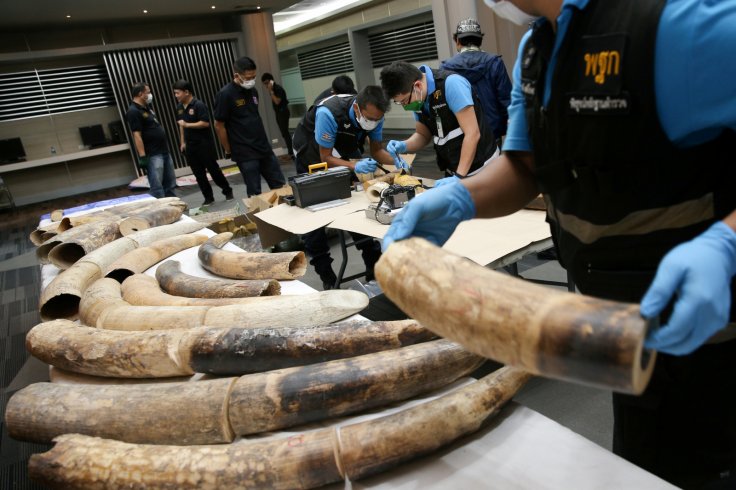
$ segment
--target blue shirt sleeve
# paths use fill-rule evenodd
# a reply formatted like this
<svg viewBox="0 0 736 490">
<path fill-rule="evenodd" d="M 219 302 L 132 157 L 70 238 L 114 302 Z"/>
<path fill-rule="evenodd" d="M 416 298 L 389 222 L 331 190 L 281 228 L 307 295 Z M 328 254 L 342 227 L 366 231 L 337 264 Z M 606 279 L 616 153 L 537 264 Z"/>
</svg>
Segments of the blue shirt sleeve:
<svg viewBox="0 0 736 490">
<path fill-rule="evenodd" d="M 655 86 L 658 115 L 664 131 L 672 142 L 682 147 L 694 146 L 716 138 L 725 128 L 736 129 L 736 2 L 669 0 L 662 13 L 657 34 L 655 54 Z"/>
<path fill-rule="evenodd" d="M 505 140 L 503 146 L 503 151 L 531 151 L 532 148 L 529 136 L 525 110 L 525 101 L 521 89 L 521 69 L 520 62 L 524 48 L 531 35 L 531 30 L 525 34 L 520 43 L 519 50 L 513 72 L 513 85 L 511 93 L 511 102 L 508 108 L 509 121 Z"/>
<path fill-rule="evenodd" d="M 328 108 L 324 107 L 319 107 L 316 112 L 315 127 L 315 139 L 319 146 L 327 148 L 333 148 L 335 144 L 335 140 L 337 133 L 337 124 L 332 114 Z"/>
<path fill-rule="evenodd" d="M 453 113 L 457 113 L 466 107 L 474 105 L 471 86 L 467 79 L 457 74 L 452 74 L 445 79 L 445 89 L 448 106 Z"/>
</svg>

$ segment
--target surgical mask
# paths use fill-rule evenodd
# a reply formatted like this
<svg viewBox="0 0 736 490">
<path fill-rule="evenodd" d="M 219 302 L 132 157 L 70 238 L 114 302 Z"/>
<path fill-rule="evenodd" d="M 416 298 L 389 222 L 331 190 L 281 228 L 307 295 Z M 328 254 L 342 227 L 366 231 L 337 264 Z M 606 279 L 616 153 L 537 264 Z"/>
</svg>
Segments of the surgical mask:
<svg viewBox="0 0 736 490">
<path fill-rule="evenodd" d="M 255 79 L 252 80 L 242 81 L 240 84 L 241 87 L 245 89 L 250 89 L 254 88 L 256 83 L 255 80 Z"/>
<path fill-rule="evenodd" d="M 153 96 L 150 92 L 146 97 L 146 103 L 148 104 L 152 103 L 153 99 Z"/>
<path fill-rule="evenodd" d="M 407 111 L 420 112 L 421 113 L 424 101 L 422 99 L 420 90 L 417 100 L 412 101 L 405 105 L 403 105 L 403 109 Z M 416 89 L 415 85 L 412 90 L 412 96 Z"/>
<path fill-rule="evenodd" d="M 358 106 L 356 106 L 358 110 L 357 109 L 356 115 L 356 119 L 361 128 L 367 131 L 371 131 L 376 128 L 380 121 L 375 121 L 365 118 L 362 114 L 362 112 Z"/>
<path fill-rule="evenodd" d="M 522 26 L 527 25 L 536 20 L 538 16 L 533 16 L 528 14 L 507 0 L 501 0 L 497 1 L 491 0 L 484 0 L 487 6 L 497 15 L 510 21 L 515 24 Z"/>
</svg>

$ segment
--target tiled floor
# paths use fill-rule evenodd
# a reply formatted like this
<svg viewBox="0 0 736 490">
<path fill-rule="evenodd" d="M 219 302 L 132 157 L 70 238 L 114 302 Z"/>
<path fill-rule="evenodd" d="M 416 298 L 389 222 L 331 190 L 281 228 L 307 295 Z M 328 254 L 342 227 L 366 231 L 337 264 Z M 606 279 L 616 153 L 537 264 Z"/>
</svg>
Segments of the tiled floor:
<svg viewBox="0 0 736 490">
<path fill-rule="evenodd" d="M 8 436 L 4 421 L 4 414 L 7 401 L 15 392 L 31 383 L 48 380 L 48 369 L 44 364 L 30 356 L 25 350 L 24 341 L 26 332 L 40 321 L 38 310 L 40 286 L 40 271 L 35 255 L 35 248 L 28 239 L 29 234 L 36 226 L 41 215 L 56 209 L 66 209 L 82 204 L 128 195 L 134 192 L 123 187 L 0 212 L 0 352 L 2 359 L 0 366 L 0 415 L 2 415 L 0 443 L 0 489 L 28 489 L 40 487 L 27 480 L 27 461 L 31 454 L 45 450 L 48 446 L 15 441 Z M 517 401 L 555 420 L 610 450 L 611 424 L 610 393 L 555 381 L 534 379 L 516 397 Z M 565 281 L 565 273 L 555 261 L 547 261 L 530 255 L 519 263 L 519 272 L 529 277 L 559 281 Z M 434 154 L 430 147 L 418 153 L 415 163 L 415 174 L 436 179 L 441 176 L 434 162 Z M 196 185 L 177 189 L 177 194 L 192 207 L 200 206 L 203 198 Z M 352 247 L 345 276 L 361 272 L 363 262 Z M 237 201 L 247 196 L 241 175 L 228 176 Z M 321 282 L 310 266 L 302 281 L 317 289 L 321 289 Z M 335 269 L 340 256 L 338 240 L 333 236 L 331 243 Z M 282 170 L 287 177 L 295 173 L 293 162 L 282 160 Z M 219 201 L 209 207 L 210 211 L 222 210 L 232 206 L 232 202 Z M 348 283 L 342 287 L 360 288 L 358 282 Z M 216 200 L 222 196 L 215 187 Z M 384 135 L 389 139 L 396 135 Z M 268 190 L 264 181 L 263 190 Z"/>
</svg>

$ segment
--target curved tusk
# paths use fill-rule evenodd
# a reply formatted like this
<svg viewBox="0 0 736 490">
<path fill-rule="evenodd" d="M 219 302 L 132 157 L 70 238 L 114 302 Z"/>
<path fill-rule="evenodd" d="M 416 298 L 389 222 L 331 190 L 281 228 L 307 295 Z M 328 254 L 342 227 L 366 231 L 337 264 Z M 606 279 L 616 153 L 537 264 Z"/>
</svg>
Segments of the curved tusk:
<svg viewBox="0 0 736 490">
<path fill-rule="evenodd" d="M 155 274 L 157 280 L 162 290 L 176 296 L 203 298 L 235 298 L 279 295 L 281 288 L 279 282 L 274 279 L 252 280 L 236 280 L 208 279 L 183 273 L 180 269 L 180 262 L 173 260 L 168 260 L 157 267 Z"/>
<path fill-rule="evenodd" d="M 120 232 L 123 236 L 127 236 L 133 233 L 147 229 L 173 223 L 179 220 L 183 212 L 182 208 L 170 205 L 165 205 L 144 210 L 121 220 L 119 224 L 120 228 Z"/>
<path fill-rule="evenodd" d="M 102 271 L 118 258 L 138 247 L 147 246 L 156 241 L 168 237 L 195 232 L 205 227 L 202 223 L 186 221 L 162 226 L 139 232 L 113 241 L 87 254 L 68 269 L 57 275 L 42 292 L 40 303 L 40 313 L 43 320 L 57 319 L 62 318 L 73 319 L 77 317 L 81 295 L 89 285 L 102 276 Z"/>
<path fill-rule="evenodd" d="M 441 249 L 422 239 L 413 238 L 392 244 L 376 265 L 376 276 L 386 295 L 406 313 L 443 337 L 459 342 L 473 352 L 509 365 L 520 367 L 532 373 L 629 393 L 641 393 L 647 385 L 653 369 L 655 354 L 645 350 L 643 344 L 649 323 L 640 316 L 638 305 L 614 302 L 558 291 L 492 271 Z M 437 299 L 450 297 L 452 301 L 448 304 Z"/>
<path fill-rule="evenodd" d="M 429 453 L 474 431 L 488 422 L 528 379 L 528 374 L 515 369 L 503 368 L 480 380 L 436 399 L 394 414 L 360 423 L 311 431 L 288 437 L 278 436 L 257 440 L 244 440 L 221 446 L 181 446 L 138 445 L 80 435 L 64 435 L 55 439 L 56 444 L 49 452 L 32 455 L 29 464 L 29 472 L 32 480 L 54 488 L 169 488 L 215 490 L 243 488 L 269 488 L 278 489 L 315 488 L 347 478 L 354 479 L 376 473 L 410 459 Z"/>
<path fill-rule="evenodd" d="M 50 262 L 62 270 L 67 269 L 87 254 L 115 240 L 120 237 L 118 226 L 116 222 L 108 221 L 96 221 L 71 228 L 57 235 L 37 249 L 37 255 L 41 263 Z"/>
<path fill-rule="evenodd" d="M 136 273 L 141 273 L 157 263 L 183 250 L 200 245 L 209 238 L 205 235 L 196 235 L 188 234 L 167 238 L 151 243 L 151 245 L 137 248 L 125 254 L 117 259 L 105 268 L 103 272 L 104 277 L 112 278 L 122 283 L 125 278 Z"/>
<path fill-rule="evenodd" d="M 97 281 L 85 291 L 80 304 L 79 312 L 82 322 L 87 325 L 112 330 L 142 330 L 202 327 L 232 327 L 251 328 L 279 326 L 284 327 L 297 327 L 327 324 L 348 317 L 367 307 L 368 301 L 366 294 L 349 290 L 332 290 L 302 295 L 244 298 L 239 301 L 249 300 L 249 304 L 218 306 L 132 306 L 121 298 L 121 285 L 112 279 L 105 278 Z"/>
<path fill-rule="evenodd" d="M 306 271 L 307 261 L 303 252 L 259 253 L 229 251 L 220 249 L 232 238 L 232 233 L 226 232 L 211 237 L 207 242 L 200 246 L 198 254 L 200 262 L 205 269 L 219 276 L 237 279 L 268 279 L 289 280 L 303 276 Z"/>
<path fill-rule="evenodd" d="M 446 340 L 438 340 L 408 347 L 307 366 L 223 379 L 136 385 L 89 385 L 37 383 L 18 391 L 9 401 L 6 410 L 6 424 L 12 438 L 45 443 L 64 433 L 79 433 L 129 442 L 185 445 L 230 442 L 234 436 L 265 432 L 363 411 L 412 397 L 444 386 L 471 372 L 483 363 L 483 359 L 467 352 L 458 345 Z"/>
<path fill-rule="evenodd" d="M 156 378 L 192 375 L 196 372 L 223 375 L 238 375 L 317 363 L 402 347 L 430 340 L 436 337 L 413 320 L 375 322 L 350 320 L 317 327 L 243 329 L 239 328 L 199 328 L 187 330 L 179 329 L 130 332 L 107 330 L 82 326 L 64 319 L 39 324 L 30 330 L 26 337 L 26 349 L 37 358 L 57 368 L 93 376 L 124 378 Z"/>
</svg>

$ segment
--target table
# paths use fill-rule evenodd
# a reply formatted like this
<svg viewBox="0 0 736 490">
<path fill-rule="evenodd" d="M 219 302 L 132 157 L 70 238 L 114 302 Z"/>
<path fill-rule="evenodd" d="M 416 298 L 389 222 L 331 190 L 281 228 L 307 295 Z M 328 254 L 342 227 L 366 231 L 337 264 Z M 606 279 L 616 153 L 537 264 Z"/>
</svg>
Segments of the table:
<svg viewBox="0 0 736 490">
<path fill-rule="evenodd" d="M 551 489 L 592 489 L 605 490 L 637 488 L 656 489 L 674 489 L 671 485 L 624 460 L 537 412 L 512 402 L 504 408 L 486 428 L 436 452 L 382 474 L 357 482 L 348 482 L 331 485 L 329 489 L 417 489 L 494 488 L 528 490 Z M 428 400 L 469 383 L 473 379 L 463 379 L 438 392 L 367 414 L 327 421 L 309 427 L 314 428 L 337 424 L 343 425 L 392 413 Z M 212 275 L 200 266 L 196 247 L 175 254 L 172 259 L 180 261 L 182 272 L 205 277 Z M 299 281 L 284 281 L 282 292 L 286 294 L 303 294 L 314 290 Z M 56 376 L 58 382 L 99 382 L 99 379 L 86 380 L 82 377 L 65 378 Z M 524 226 L 522 217 L 511 221 Z M 198 233 L 215 234 L 209 230 L 204 229 Z M 145 273 L 154 274 L 155 265 Z M 538 220 L 537 215 L 529 215 L 529 219 Z M 227 243 L 226 248 L 239 249 Z M 191 377 L 194 383 L 201 375 Z"/>
</svg>

